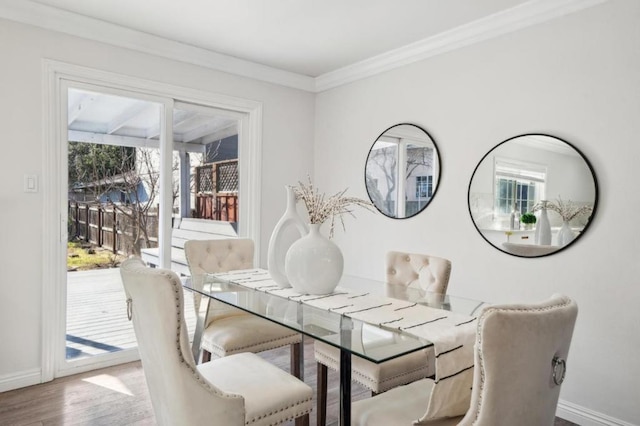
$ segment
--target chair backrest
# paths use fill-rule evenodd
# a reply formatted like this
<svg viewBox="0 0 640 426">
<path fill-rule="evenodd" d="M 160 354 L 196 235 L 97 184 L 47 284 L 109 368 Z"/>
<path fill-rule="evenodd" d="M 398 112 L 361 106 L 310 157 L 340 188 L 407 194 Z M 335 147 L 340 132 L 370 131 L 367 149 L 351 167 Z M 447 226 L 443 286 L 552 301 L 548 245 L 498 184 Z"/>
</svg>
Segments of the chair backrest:
<svg viewBox="0 0 640 426">
<path fill-rule="evenodd" d="M 194 424 L 205 424 L 217 419 L 221 424 L 244 425 L 244 401 L 241 396 L 229 394 L 222 391 L 203 379 L 196 369 L 190 349 L 183 311 L 183 290 L 178 276 L 170 270 L 147 268 L 139 258 L 131 258 L 121 264 L 120 270 L 131 313 L 139 351 L 157 422 L 161 425 Z"/>
<path fill-rule="evenodd" d="M 386 279 L 389 284 L 415 288 L 419 288 L 425 291 L 446 294 L 451 271 L 451 262 L 446 259 L 428 255 L 406 253 L 394 251 L 389 251 L 386 256 Z"/>
<path fill-rule="evenodd" d="M 478 329 L 476 338 L 474 380 L 470 408 L 460 425 L 516 425 L 528 426 L 553 425 L 568 352 L 578 311 L 577 304 L 566 296 L 554 295 L 550 300 L 534 305 L 496 305 L 485 308 L 478 318 Z"/>
<path fill-rule="evenodd" d="M 243 238 L 229 238 L 227 239 L 197 240 L 192 240 L 185 242 L 184 249 L 191 276 L 193 287 L 199 290 L 203 287 L 203 275 L 207 273 L 214 273 L 253 268 L 254 250 L 254 240 Z M 237 315 L 243 312 L 220 303 L 211 303 L 205 327 L 209 325 L 214 319 L 232 315 Z M 199 309 L 201 297 L 197 292 L 193 296 L 196 313 Z"/>
<path fill-rule="evenodd" d="M 198 240 L 192 240 L 185 242 L 184 247 L 187 260 L 192 276 L 198 274 L 224 272 L 241 269 L 248 269 L 253 267 L 254 251 L 254 244 L 251 239 L 241 238 L 230 238 L 226 239 Z"/>
</svg>

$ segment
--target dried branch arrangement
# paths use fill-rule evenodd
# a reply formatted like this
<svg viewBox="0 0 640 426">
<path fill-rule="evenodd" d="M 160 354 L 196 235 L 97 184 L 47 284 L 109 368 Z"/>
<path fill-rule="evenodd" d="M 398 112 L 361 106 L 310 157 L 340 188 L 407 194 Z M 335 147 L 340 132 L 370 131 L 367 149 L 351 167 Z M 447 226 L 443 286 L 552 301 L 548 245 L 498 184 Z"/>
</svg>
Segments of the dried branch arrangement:
<svg viewBox="0 0 640 426">
<path fill-rule="evenodd" d="M 345 227 L 343 215 L 347 214 L 355 217 L 353 211 L 353 207 L 361 207 L 374 212 L 372 203 L 368 201 L 358 198 L 345 196 L 346 189 L 328 197 L 323 193 L 319 193 L 316 187 L 312 183 L 309 176 L 307 185 L 299 181 L 299 185 L 293 187 L 297 200 L 302 200 L 308 213 L 310 224 L 321 224 L 330 219 L 330 225 L 329 238 L 333 238 L 336 219 L 336 216 L 340 221 L 344 231 Z"/>
<path fill-rule="evenodd" d="M 593 207 L 586 205 L 579 206 L 575 204 L 570 200 L 564 201 L 559 197 L 555 202 L 551 201 L 541 201 L 534 206 L 534 211 L 540 210 L 544 207 L 548 209 L 556 212 L 561 216 L 564 221 L 570 221 L 580 215 L 587 214 L 591 214 L 593 210 Z"/>
</svg>

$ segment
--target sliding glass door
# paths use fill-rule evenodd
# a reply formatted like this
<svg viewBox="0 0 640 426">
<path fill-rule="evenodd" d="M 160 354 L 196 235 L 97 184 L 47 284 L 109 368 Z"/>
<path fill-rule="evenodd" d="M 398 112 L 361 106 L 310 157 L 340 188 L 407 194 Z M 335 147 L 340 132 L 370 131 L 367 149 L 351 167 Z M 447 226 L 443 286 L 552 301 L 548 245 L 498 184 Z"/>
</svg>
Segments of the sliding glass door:
<svg viewBox="0 0 640 426">
<path fill-rule="evenodd" d="M 172 268 L 172 226 L 183 217 L 233 222 L 238 234 L 256 240 L 255 258 L 259 258 L 259 238 L 261 103 L 45 60 L 45 120 L 45 153 L 43 178 L 44 220 L 43 237 L 42 382 L 57 377 L 138 359 L 131 326 L 127 319 L 124 294 L 117 266 L 124 257 L 154 251 L 159 267 Z M 186 316 L 193 304 L 185 300 Z"/>
<path fill-rule="evenodd" d="M 126 299 L 118 268 L 119 264 L 129 256 L 154 256 L 157 266 L 173 267 L 176 248 L 171 243 L 171 226 L 184 217 L 232 222 L 238 228 L 238 120 L 234 114 L 171 99 L 155 99 L 137 94 L 81 84 L 70 84 L 67 90 L 66 183 L 64 187 L 67 208 L 66 281 L 64 356 L 60 369 L 81 369 L 137 359 L 135 334 L 126 314 Z M 187 321 L 193 321 L 192 304 L 185 303 Z M 169 228 L 164 230 L 166 238 L 161 238 L 163 217 L 169 217 Z"/>
</svg>

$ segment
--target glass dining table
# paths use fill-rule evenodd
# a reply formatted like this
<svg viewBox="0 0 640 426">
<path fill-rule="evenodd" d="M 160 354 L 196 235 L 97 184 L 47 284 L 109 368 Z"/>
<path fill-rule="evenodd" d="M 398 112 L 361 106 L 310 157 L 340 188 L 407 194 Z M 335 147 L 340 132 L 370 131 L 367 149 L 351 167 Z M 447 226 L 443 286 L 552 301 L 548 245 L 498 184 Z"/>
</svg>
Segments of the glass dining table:
<svg viewBox="0 0 640 426">
<path fill-rule="evenodd" d="M 208 274 L 192 277 L 183 284 L 185 288 L 201 295 L 199 307 L 196 313 L 196 326 L 192 347 L 196 363 L 199 359 L 201 338 L 211 300 L 216 300 L 297 331 L 302 334 L 340 349 L 340 425 L 350 425 L 351 409 L 351 355 L 358 356 L 374 363 L 381 363 L 432 346 L 432 342 L 406 332 L 362 321 L 334 310 L 311 305 L 295 297 L 286 297 L 266 291 L 259 287 L 249 287 L 234 277 L 242 277 L 242 271 L 224 274 Z M 418 288 L 390 285 L 382 281 L 344 275 L 333 294 L 348 292 L 360 295 L 365 294 L 400 300 L 466 315 L 475 316 L 485 303 L 460 297 L 426 292 Z M 300 356 L 299 372 L 303 372 L 304 356 Z M 313 298 L 332 297 L 328 295 Z"/>
</svg>

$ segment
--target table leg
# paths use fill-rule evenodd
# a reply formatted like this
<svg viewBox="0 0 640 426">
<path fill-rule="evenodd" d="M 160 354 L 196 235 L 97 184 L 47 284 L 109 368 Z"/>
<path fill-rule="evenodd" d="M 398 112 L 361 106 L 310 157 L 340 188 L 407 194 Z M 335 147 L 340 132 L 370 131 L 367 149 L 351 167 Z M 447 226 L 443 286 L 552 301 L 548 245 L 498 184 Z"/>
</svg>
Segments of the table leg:
<svg viewBox="0 0 640 426">
<path fill-rule="evenodd" d="M 301 380 L 304 381 L 304 334 L 300 343 L 296 343 L 291 345 L 290 356 L 290 370 L 292 375 Z"/>
<path fill-rule="evenodd" d="M 340 426 L 350 426 L 351 422 L 351 354 L 349 350 L 352 345 L 352 337 L 353 321 L 348 316 L 342 316 L 340 324 L 340 338 L 341 342 L 340 357 Z"/>
<path fill-rule="evenodd" d="M 351 353 L 344 349 L 341 349 L 340 354 L 340 426 L 350 426 L 351 422 Z"/>
<path fill-rule="evenodd" d="M 302 341 L 298 344 L 294 345 L 294 351 L 297 352 L 297 357 L 294 357 L 294 353 L 291 354 L 292 357 L 291 362 L 293 375 L 304 382 L 304 334 L 301 335 Z M 297 307 L 296 318 L 297 322 L 301 329 L 304 329 L 304 314 L 303 310 L 304 308 L 302 303 L 299 303 Z M 297 364 L 295 367 L 293 364 L 297 358 Z"/>
<path fill-rule="evenodd" d="M 201 296 L 201 298 L 198 311 L 196 313 L 196 326 L 193 339 L 192 346 L 192 350 L 194 358 L 196 364 L 198 364 L 200 360 L 200 346 L 203 333 L 208 312 L 209 311 L 210 297 Z"/>
</svg>

